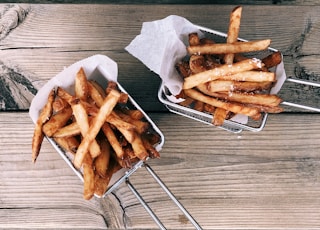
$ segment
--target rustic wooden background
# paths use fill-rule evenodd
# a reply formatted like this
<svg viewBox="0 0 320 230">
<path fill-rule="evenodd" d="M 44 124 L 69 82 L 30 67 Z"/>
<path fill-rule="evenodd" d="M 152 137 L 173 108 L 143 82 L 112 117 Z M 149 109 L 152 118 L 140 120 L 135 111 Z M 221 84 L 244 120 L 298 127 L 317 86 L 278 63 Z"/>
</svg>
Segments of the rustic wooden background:
<svg viewBox="0 0 320 230">
<path fill-rule="evenodd" d="M 172 14 L 177 14 L 176 8 L 170 8 L 170 5 L 164 4 L 156 5 L 159 12 L 156 19 L 150 12 L 153 4 L 139 5 L 142 12 L 135 12 L 135 4 L 122 5 L 122 13 L 126 14 L 132 23 L 124 25 L 122 21 L 115 21 L 115 15 L 119 9 L 116 5 L 111 4 L 107 6 L 114 12 L 108 17 L 102 9 L 93 15 L 90 11 L 94 5 L 89 5 L 87 11 L 83 12 L 78 6 L 82 4 L 73 5 L 75 12 L 83 13 L 90 23 L 76 24 L 71 15 L 66 19 L 63 11 L 49 11 L 45 8 L 39 7 L 31 7 L 27 4 L 5 4 L 0 7 L 1 20 L 0 47 L 0 74 L 3 76 L 0 81 L 0 110 L 6 111 L 23 110 L 28 110 L 30 102 L 37 90 L 50 78 L 62 70 L 62 66 L 71 65 L 70 61 L 76 61 L 91 54 L 99 53 L 107 55 L 117 61 L 119 66 L 119 82 L 123 84 L 137 101 L 142 103 L 143 108 L 147 111 L 166 111 L 157 98 L 157 92 L 160 84 L 159 77 L 147 70 L 143 64 L 127 53 L 124 49 L 135 36 L 139 34 L 143 21 L 157 20 Z M 283 52 L 287 76 L 310 81 L 320 82 L 319 52 L 320 48 L 319 36 L 320 16 L 317 7 L 306 5 L 297 7 L 298 1 L 289 1 L 295 6 L 286 6 L 270 4 L 265 6 L 247 5 L 244 9 L 240 33 L 240 37 L 247 39 L 254 39 L 272 38 L 271 46 Z M 186 5 L 179 5 L 179 14 L 193 22 L 207 27 L 226 32 L 228 24 L 228 10 L 234 6 L 223 5 L 224 11 L 208 11 L 207 5 L 195 5 L 198 12 L 205 12 L 201 19 L 192 15 L 193 8 Z M 315 87 L 286 83 L 279 94 L 286 101 L 290 101 L 315 107 L 320 107 L 320 89 Z M 303 110 L 285 106 L 286 112 L 308 112 Z M 210 16 L 211 12 L 219 15 L 219 22 L 213 22 Z M 82 43 L 76 45 L 70 38 L 77 40 L 82 38 Z M 51 63 L 46 63 L 46 55 L 52 55 Z M 288 9 L 290 16 L 283 14 L 283 9 Z M 83 31 L 91 31 L 95 34 L 83 34 Z M 99 15 L 103 15 L 104 21 L 99 20 Z M 40 32 L 36 36 L 33 31 Z M 46 12 L 51 18 L 45 17 Z M 124 74 L 131 73 L 132 77 Z M 58 6 L 52 4 L 53 9 Z M 213 5 L 208 9 L 214 9 Z M 39 20 L 35 24 L 34 20 Z M 69 25 L 71 29 L 66 29 Z M 108 35 L 108 39 L 103 38 Z"/>
<path fill-rule="evenodd" d="M 165 145 L 161 153 L 161 159 L 149 163 L 171 190 L 205 229 L 320 229 L 320 154 L 320 115 L 287 108 L 287 113 L 270 115 L 265 129 L 260 133 L 246 132 L 234 134 L 168 112 L 157 99 L 157 92 L 160 82 L 159 77 L 122 49 L 140 32 L 142 22 L 158 19 L 177 12 L 195 23 L 226 32 L 229 13 L 234 4 L 245 4 L 240 37 L 250 39 L 271 37 L 273 46 L 283 52 L 287 75 L 303 79 L 319 81 L 320 71 L 319 59 L 320 45 L 320 7 L 317 1 L 266 1 L 211 1 L 219 6 L 198 3 L 175 5 L 179 1 L 158 1 L 158 6 L 145 1 L 130 1 L 130 5 L 128 1 L 113 1 L 120 4 L 83 5 L 79 4 L 34 4 L 39 3 L 81 3 L 81 1 L 22 1 L 33 4 L 11 4 L 3 2 L 0 8 L 0 104 L 0 147 L 0 228 L 39 229 L 84 229 L 157 229 L 155 224 L 126 186 L 122 185 L 105 199 L 82 200 L 83 184 L 48 142 L 44 141 L 37 165 L 31 164 L 31 142 L 34 126 L 27 112 L 30 101 L 38 89 L 65 66 L 96 53 L 108 55 L 119 63 L 119 81 L 148 113 L 165 135 Z M 132 177 L 132 181 L 139 189 L 145 199 L 171 229 L 193 229 L 184 216 L 179 212 L 142 168 Z M 320 92 L 312 87 L 298 86 L 287 83 L 280 94 L 287 100 L 293 99 L 319 105 Z M 114 3 L 108 0 L 95 3 Z M 82 1 L 89 4 L 95 1 Z"/>
</svg>

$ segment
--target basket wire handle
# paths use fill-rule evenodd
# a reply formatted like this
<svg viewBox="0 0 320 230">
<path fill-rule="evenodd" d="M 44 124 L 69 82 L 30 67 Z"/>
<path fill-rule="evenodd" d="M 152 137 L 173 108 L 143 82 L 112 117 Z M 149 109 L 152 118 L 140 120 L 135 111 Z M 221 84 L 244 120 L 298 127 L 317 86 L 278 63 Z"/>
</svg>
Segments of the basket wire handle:
<svg viewBox="0 0 320 230">
<path fill-rule="evenodd" d="M 176 205 L 188 219 L 194 226 L 197 230 L 202 230 L 202 228 L 192 216 L 183 206 L 172 193 L 168 188 L 161 180 L 158 176 L 148 164 L 144 163 L 143 165 L 149 173 L 161 187 L 166 193 L 169 197 Z M 128 177 L 126 180 L 127 187 L 128 186 L 132 192 L 136 197 L 141 204 L 146 210 L 153 219 L 160 229 L 164 230 L 166 229 L 165 227 L 156 215 L 144 200 L 142 197 L 131 183 Z"/>
<path fill-rule="evenodd" d="M 311 107 L 294 103 L 283 101 L 281 104 L 289 106 L 294 107 L 300 108 L 317 112 L 320 112 L 320 108 Z M 308 86 L 320 87 L 320 83 L 309 81 L 300 80 L 292 78 L 287 78 L 286 81 L 295 83 L 299 84 L 310 85 Z"/>
</svg>

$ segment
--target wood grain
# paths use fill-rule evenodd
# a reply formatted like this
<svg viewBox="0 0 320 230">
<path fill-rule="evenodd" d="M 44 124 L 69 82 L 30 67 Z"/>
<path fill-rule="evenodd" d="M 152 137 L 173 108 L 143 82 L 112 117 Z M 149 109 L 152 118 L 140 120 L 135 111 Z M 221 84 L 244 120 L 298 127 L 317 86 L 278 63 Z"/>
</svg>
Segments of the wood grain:
<svg viewBox="0 0 320 230">
<path fill-rule="evenodd" d="M 225 32 L 227 31 L 229 14 L 234 6 L 230 5 L 150 5 L 131 5 L 122 4 L 118 5 L 108 4 L 99 5 L 67 4 L 18 4 L 26 15 L 19 25 L 13 28 L 0 40 L 1 46 L 0 60 L 3 66 L 2 74 L 8 81 L 4 83 L 7 91 L 6 95 L 12 95 L 11 104 L 2 102 L 1 109 L 6 110 L 27 110 L 34 91 L 58 73 L 65 67 L 83 58 L 96 54 L 104 54 L 115 60 L 119 67 L 119 81 L 146 111 L 166 111 L 157 98 L 157 93 L 160 83 L 160 78 L 128 53 L 124 49 L 135 36 L 139 34 L 143 22 L 161 19 L 172 14 L 177 14 L 177 7 L 179 10 L 179 14 L 194 23 Z M 319 15 L 319 6 L 290 6 L 282 7 L 271 5 L 260 6 L 254 5 L 246 5 L 243 10 L 240 33 L 240 37 L 250 40 L 268 38 L 272 38 L 272 47 L 280 50 L 284 55 L 284 62 L 287 76 L 306 80 L 319 81 L 319 67 L 318 63 L 320 46 L 318 39 Z M 319 88 L 308 87 L 294 84 L 286 83 L 279 94 L 284 100 L 320 107 Z M 288 107 L 285 111 L 306 112 L 300 109 Z M 15 92 L 24 92 L 19 98 Z M 7 8 L 7 4 L 2 4 L 0 8 Z M 13 78 L 20 75 L 20 79 Z"/>
<path fill-rule="evenodd" d="M 320 205 L 319 177 L 320 173 L 319 143 L 320 133 L 320 117 L 316 115 L 285 114 L 269 116 L 266 128 L 259 133 L 245 132 L 234 134 L 174 114 L 150 113 L 151 117 L 163 132 L 166 139 L 161 155 L 161 159 L 148 162 L 169 188 L 194 217 L 204 229 L 252 228 L 301 229 L 320 228 L 318 209 Z M 43 228 L 89 228 L 98 229 L 107 227 L 121 229 L 126 227 L 132 229 L 143 229 L 158 228 L 124 183 L 115 192 L 103 200 L 95 199 L 88 201 L 82 199 L 82 183 L 47 141 L 44 142 L 41 153 L 35 166 L 31 161 L 31 148 L 30 144 L 33 130 L 33 125 L 27 113 L 11 113 L 1 112 L 0 117 L 0 145 L 4 147 L 0 153 L 1 170 L 0 195 L 0 228 L 17 228 L 22 226 L 26 229 Z M 191 225 L 142 167 L 130 179 L 148 203 L 156 212 L 167 227 L 173 229 L 194 229 Z"/>
</svg>

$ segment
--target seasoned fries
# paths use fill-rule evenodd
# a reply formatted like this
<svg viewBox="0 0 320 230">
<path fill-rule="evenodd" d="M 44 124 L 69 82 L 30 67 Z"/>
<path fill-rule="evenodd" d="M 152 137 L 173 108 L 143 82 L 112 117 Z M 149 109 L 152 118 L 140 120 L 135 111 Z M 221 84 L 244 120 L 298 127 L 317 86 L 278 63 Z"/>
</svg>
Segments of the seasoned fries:
<svg viewBox="0 0 320 230">
<path fill-rule="evenodd" d="M 150 127 L 149 122 L 145 119 L 144 114 L 128 101 L 129 97 L 126 93 L 120 91 L 116 82 L 109 81 L 105 89 L 96 82 L 87 79 L 84 69 L 80 68 L 75 77 L 74 91 L 74 95 L 72 95 L 64 89 L 60 87 L 50 92 L 47 103 L 43 108 L 41 112 L 35 127 L 32 143 L 32 161 L 35 162 L 39 154 L 41 145 L 44 135 L 53 139 L 57 145 L 72 156 L 74 168 L 78 169 L 83 175 L 84 184 L 83 191 L 83 196 L 86 200 L 91 199 L 96 194 L 102 196 L 107 189 L 112 175 L 120 169 L 124 167 L 129 168 L 137 161 L 160 157 L 160 155 L 154 146 L 160 142 L 160 136 Z"/>
<path fill-rule="evenodd" d="M 277 113 L 284 111 L 279 105 L 282 100 L 276 95 L 270 95 L 270 90 L 277 81 L 275 73 L 270 70 L 282 61 L 282 56 L 280 52 L 274 52 L 261 59 L 254 56 L 260 51 L 264 51 L 269 47 L 271 40 L 267 39 L 252 41 L 239 41 L 238 39 L 242 10 L 240 6 L 234 8 L 230 14 L 229 25 L 228 31 L 225 43 L 219 43 L 209 38 L 199 38 L 197 33 L 193 33 L 189 34 L 189 45 L 186 47 L 188 54 L 183 60 L 176 64 L 177 70 L 183 79 L 182 91 L 175 97 L 186 99 L 179 105 L 193 108 L 195 110 L 212 114 L 212 124 L 219 126 L 223 125 L 225 119 L 229 119 L 237 114 L 242 114 L 247 116 L 254 120 L 260 120 L 262 112 Z"/>
<path fill-rule="evenodd" d="M 55 94 L 54 90 L 51 90 L 49 94 L 47 103 L 46 104 L 41 112 L 37 121 L 36 124 L 32 141 L 32 161 L 35 162 L 39 154 L 41 146 L 44 136 L 42 129 L 44 124 L 48 121 L 52 114 L 53 110 L 53 104 L 55 96 Z"/>
</svg>

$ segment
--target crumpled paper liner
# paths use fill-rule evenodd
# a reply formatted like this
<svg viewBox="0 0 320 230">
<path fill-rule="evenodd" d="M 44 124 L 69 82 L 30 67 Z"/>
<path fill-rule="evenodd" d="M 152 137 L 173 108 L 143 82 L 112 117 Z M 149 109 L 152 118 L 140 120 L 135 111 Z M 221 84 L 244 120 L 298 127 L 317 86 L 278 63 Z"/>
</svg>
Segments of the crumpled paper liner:
<svg viewBox="0 0 320 230">
<path fill-rule="evenodd" d="M 29 110 L 29 114 L 33 122 L 36 123 L 40 112 L 43 107 L 46 103 L 48 98 L 49 92 L 54 88 L 61 87 L 69 92 L 69 93 L 74 94 L 74 82 L 76 74 L 82 66 L 85 72 L 88 79 L 93 79 L 103 86 L 105 86 L 107 81 L 106 79 L 98 76 L 97 68 L 99 68 L 99 71 L 110 80 L 117 81 L 118 74 L 118 70 L 117 63 L 108 57 L 103 55 L 95 55 L 79 61 L 71 65 L 63 70 L 54 77 L 49 80 L 37 93 L 33 99 L 30 106 Z"/>
<path fill-rule="evenodd" d="M 136 36 L 132 41 L 125 49 L 132 55 L 142 62 L 152 71 L 159 75 L 165 85 L 173 95 L 177 95 L 181 91 L 183 80 L 177 72 L 173 63 L 177 63 L 177 60 L 180 60 L 187 55 L 186 45 L 188 44 L 188 34 L 190 33 L 197 32 L 201 36 L 202 34 L 198 27 L 193 24 L 183 17 L 172 15 L 160 20 L 143 23 L 140 35 Z"/>
</svg>

